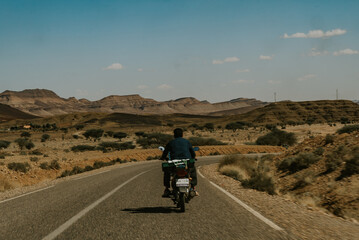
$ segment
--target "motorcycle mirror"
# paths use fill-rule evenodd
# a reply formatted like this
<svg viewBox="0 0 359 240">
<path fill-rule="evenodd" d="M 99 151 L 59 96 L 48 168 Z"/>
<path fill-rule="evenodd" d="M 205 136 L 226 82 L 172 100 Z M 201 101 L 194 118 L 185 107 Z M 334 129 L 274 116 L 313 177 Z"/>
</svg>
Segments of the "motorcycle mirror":
<svg viewBox="0 0 359 240">
<path fill-rule="evenodd" d="M 199 147 L 194 147 L 194 151 L 199 151 Z"/>
<path fill-rule="evenodd" d="M 164 151 L 166 149 L 162 146 L 161 145 L 158 149 L 162 151 Z"/>
</svg>

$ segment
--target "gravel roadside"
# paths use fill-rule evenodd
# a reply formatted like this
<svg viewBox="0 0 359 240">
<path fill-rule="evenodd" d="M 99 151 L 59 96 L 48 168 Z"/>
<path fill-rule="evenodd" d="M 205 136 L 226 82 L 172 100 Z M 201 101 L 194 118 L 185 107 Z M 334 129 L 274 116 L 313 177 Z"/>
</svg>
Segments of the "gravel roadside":
<svg viewBox="0 0 359 240">
<path fill-rule="evenodd" d="M 239 182 L 229 177 L 220 174 L 217 170 L 218 164 L 209 165 L 203 166 L 198 170 L 208 179 L 226 190 L 278 225 L 283 228 L 289 233 L 294 235 L 301 239 L 329 239 L 352 240 L 359 238 L 359 224 L 314 209 L 310 209 L 304 206 L 297 204 L 278 195 L 273 196 L 266 193 L 250 189 L 244 189 Z"/>
</svg>

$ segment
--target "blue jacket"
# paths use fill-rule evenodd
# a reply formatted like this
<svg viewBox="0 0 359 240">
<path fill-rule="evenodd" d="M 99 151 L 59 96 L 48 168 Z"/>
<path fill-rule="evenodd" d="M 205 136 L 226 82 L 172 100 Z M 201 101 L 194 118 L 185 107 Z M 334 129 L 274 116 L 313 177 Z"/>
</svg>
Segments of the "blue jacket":
<svg viewBox="0 0 359 240">
<path fill-rule="evenodd" d="M 181 137 L 179 137 L 172 140 L 167 144 L 163 153 L 161 159 L 165 159 L 167 156 L 169 152 L 170 154 L 170 159 L 194 159 L 195 157 L 195 153 L 190 142 L 188 140 Z"/>
</svg>

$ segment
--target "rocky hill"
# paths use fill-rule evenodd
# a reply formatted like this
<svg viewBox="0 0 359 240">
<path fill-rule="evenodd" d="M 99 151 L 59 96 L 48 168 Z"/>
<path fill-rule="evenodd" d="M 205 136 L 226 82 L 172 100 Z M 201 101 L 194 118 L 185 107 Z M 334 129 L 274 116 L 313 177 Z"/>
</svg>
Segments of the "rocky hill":
<svg viewBox="0 0 359 240">
<path fill-rule="evenodd" d="M 4 104 L 0 104 L 0 122 L 2 121 L 6 121 L 16 119 L 31 119 L 36 118 L 36 116 L 28 114 Z"/>
<path fill-rule="evenodd" d="M 297 102 L 285 101 L 274 103 L 268 105 L 237 116 L 232 116 L 231 119 L 239 120 L 256 124 L 302 124 L 306 123 L 310 124 L 314 123 L 337 122 L 346 122 L 359 121 L 359 105 L 349 100 L 322 100 L 318 101 L 309 101 Z"/>
<path fill-rule="evenodd" d="M 231 114 L 231 110 L 235 110 L 232 114 L 238 113 L 238 109 L 251 109 L 264 106 L 267 103 L 252 99 L 240 98 L 225 102 L 216 103 L 212 104 L 207 101 L 200 101 L 191 97 L 182 98 L 175 100 L 160 102 L 153 99 L 144 98 L 137 94 L 124 96 L 112 95 L 97 101 L 90 101 L 86 99 L 77 99 L 73 97 L 67 99 L 59 97 L 56 93 L 45 89 L 30 89 L 22 91 L 5 91 L 0 94 L 0 103 L 5 104 L 30 114 L 44 117 L 77 112 L 91 112 L 114 113 L 149 114 L 169 114 L 173 113 L 196 114 L 205 114 L 216 113 L 214 115 Z"/>
</svg>

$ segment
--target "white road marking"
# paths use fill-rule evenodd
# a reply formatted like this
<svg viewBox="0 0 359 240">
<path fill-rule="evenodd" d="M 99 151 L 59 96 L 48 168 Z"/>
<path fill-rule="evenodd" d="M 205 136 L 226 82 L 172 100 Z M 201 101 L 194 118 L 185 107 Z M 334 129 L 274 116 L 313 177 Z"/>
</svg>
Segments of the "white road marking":
<svg viewBox="0 0 359 240">
<path fill-rule="evenodd" d="M 256 211 L 240 200 L 219 186 L 207 179 L 211 184 L 224 193 L 229 197 L 239 204 L 248 211 L 261 220 L 268 225 L 274 229 L 279 231 L 283 231 L 285 229 L 283 229 L 265 217 Z M 201 177 L 206 179 L 200 172 L 198 169 L 198 172 Z"/>
<path fill-rule="evenodd" d="M 54 239 L 58 236 L 73 224 L 82 217 L 102 202 L 108 198 L 121 188 L 141 175 L 148 172 L 149 171 L 145 171 L 131 178 L 120 185 L 118 186 L 114 189 L 84 209 L 67 221 L 55 230 L 45 237 L 44 236 L 43 240 L 50 240 Z"/>
<path fill-rule="evenodd" d="M 104 173 L 111 171 L 112 170 L 108 170 L 100 172 L 94 174 L 83 176 L 76 178 L 74 178 L 74 180 L 78 180 L 83 179 L 85 178 L 94 176 Z"/>
<path fill-rule="evenodd" d="M 18 198 L 23 197 L 27 195 L 28 195 L 38 192 L 54 187 L 55 186 L 50 186 L 45 188 L 44 188 L 30 192 L 24 194 L 11 198 L 1 201 L 0 200 L 0 204 L 5 202 L 13 200 Z"/>
</svg>

